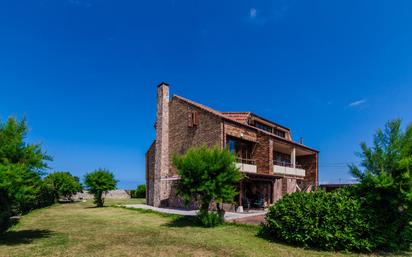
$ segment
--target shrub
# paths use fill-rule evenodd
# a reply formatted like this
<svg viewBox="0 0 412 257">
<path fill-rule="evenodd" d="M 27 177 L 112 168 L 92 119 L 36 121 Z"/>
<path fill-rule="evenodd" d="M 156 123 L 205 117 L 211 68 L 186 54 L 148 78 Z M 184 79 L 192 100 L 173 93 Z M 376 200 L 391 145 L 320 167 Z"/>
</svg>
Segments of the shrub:
<svg viewBox="0 0 412 257">
<path fill-rule="evenodd" d="M 94 203 L 95 203 L 97 207 L 103 207 L 104 205 L 104 201 L 103 194 L 110 190 L 112 190 L 116 189 L 116 186 L 117 182 L 114 177 L 113 173 L 103 169 L 99 169 L 99 170 L 94 171 L 85 175 L 85 184 L 87 189 L 90 193 L 94 195 Z"/>
<path fill-rule="evenodd" d="M 375 136 L 372 147 L 368 147 L 365 143 L 361 144 L 361 169 L 354 165 L 350 166 L 351 173 L 359 180 L 359 184 L 347 189 L 331 193 L 317 192 L 308 194 L 302 193 L 296 193 L 285 197 L 271 208 L 266 218 L 267 224 L 262 231 L 277 239 L 291 243 L 327 249 L 342 250 L 372 251 L 376 250 L 395 251 L 409 250 L 412 242 L 412 125 L 407 126 L 405 131 L 402 131 L 400 120 L 394 120 L 387 123 L 384 130 L 379 130 Z"/>
<path fill-rule="evenodd" d="M 56 172 L 52 173 L 45 177 L 44 181 L 53 195 L 56 202 L 61 198 L 66 198 L 71 201 L 72 194 L 73 195 L 80 191 L 82 188 L 80 184 L 79 179 L 73 176 L 68 172 Z"/>
<path fill-rule="evenodd" d="M 41 187 L 40 188 L 39 195 L 36 202 L 36 206 L 37 208 L 41 208 L 49 206 L 55 203 L 55 196 L 54 194 L 45 183 L 42 183 Z"/>
<path fill-rule="evenodd" d="M 196 217 L 199 224 L 205 227 L 214 227 L 223 223 L 223 221 L 220 216 L 217 212 L 210 212 L 202 210 L 200 210 Z"/>
<path fill-rule="evenodd" d="M 146 198 L 146 185 L 144 184 L 140 185 L 139 185 L 136 190 L 131 190 L 131 197 L 134 198 Z"/>
<path fill-rule="evenodd" d="M 225 149 L 201 147 L 189 149 L 186 154 L 179 156 L 174 156 L 173 161 L 174 166 L 177 168 L 177 172 L 180 177 L 177 187 L 177 194 L 182 197 L 186 204 L 192 201 L 199 201 L 201 205 L 201 213 L 207 213 L 211 202 L 216 202 L 219 216 L 223 220 L 224 212 L 220 205 L 224 202 L 233 202 L 235 196 L 238 194 L 236 184 L 244 177 L 235 165 L 235 156 Z"/>
<path fill-rule="evenodd" d="M 320 190 L 310 193 L 299 192 L 288 195 L 283 198 L 270 208 L 266 218 L 267 224 L 263 227 L 262 232 L 276 239 L 293 244 L 318 248 L 329 250 L 364 251 L 370 251 L 375 247 L 371 241 L 367 219 L 362 212 L 360 201 L 355 198 L 351 197 L 347 191 L 341 190 L 328 193 Z"/>
<path fill-rule="evenodd" d="M 366 212 L 371 225 L 371 232 L 374 236 L 373 240 L 379 249 L 390 250 L 408 250 L 412 242 L 412 124 L 406 127 L 406 131 L 402 131 L 400 120 L 395 120 L 387 123 L 384 130 L 379 130 L 375 136 L 372 147 L 368 147 L 365 143 L 361 144 L 362 153 L 360 153 L 362 170 L 355 166 L 350 166 L 352 174 L 359 180 L 360 184 L 353 188 L 353 194 L 357 196 L 361 200 L 363 208 Z"/>
</svg>

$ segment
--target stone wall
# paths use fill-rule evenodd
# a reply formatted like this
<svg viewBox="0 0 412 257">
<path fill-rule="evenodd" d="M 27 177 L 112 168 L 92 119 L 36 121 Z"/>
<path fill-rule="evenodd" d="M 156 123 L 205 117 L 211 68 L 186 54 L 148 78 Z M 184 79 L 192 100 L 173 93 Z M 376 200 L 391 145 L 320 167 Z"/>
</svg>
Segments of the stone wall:
<svg viewBox="0 0 412 257">
<path fill-rule="evenodd" d="M 258 138 L 257 133 L 256 131 L 248 128 L 241 127 L 237 124 L 235 124 L 230 122 L 226 122 L 225 120 L 224 125 L 224 134 L 232 136 L 236 138 L 241 138 L 245 140 L 253 142 L 257 142 Z"/>
<path fill-rule="evenodd" d="M 146 193 L 147 197 L 146 198 L 146 202 L 149 206 L 154 204 L 154 176 L 155 156 L 155 142 L 153 142 L 146 154 L 146 186 L 147 184 Z"/>
<path fill-rule="evenodd" d="M 184 154 L 190 147 L 199 147 L 203 145 L 210 147 L 215 146 L 221 146 L 222 139 L 221 126 L 222 120 L 221 118 L 195 106 L 189 104 L 177 98 L 173 98 L 170 103 L 169 136 L 170 163 L 171 162 L 174 154 Z M 193 111 L 197 112 L 199 124 L 191 127 L 188 125 L 190 114 Z M 176 170 L 171 164 L 169 176 L 176 176 Z"/>
<path fill-rule="evenodd" d="M 287 177 L 282 179 L 282 196 L 284 196 L 284 195 L 296 192 L 296 188 L 297 182 L 296 178 L 289 178 Z"/>
<path fill-rule="evenodd" d="M 131 198 L 130 194 L 130 190 L 124 190 L 118 189 L 120 190 L 113 190 L 109 191 L 105 194 L 102 196 L 106 199 L 129 199 Z M 89 200 L 95 198 L 92 196 L 94 195 L 89 193 L 86 191 L 81 192 L 83 193 L 78 193 L 71 198 L 74 200 Z"/>
<path fill-rule="evenodd" d="M 271 138 L 267 135 L 263 133 L 259 133 L 258 136 L 258 140 L 253 157 L 256 161 L 257 169 L 257 173 L 267 174 L 271 174 L 273 169 L 273 156 L 273 140 L 271 144 Z"/>
<path fill-rule="evenodd" d="M 312 155 L 302 156 L 297 157 L 297 160 L 299 164 L 301 164 L 303 169 L 305 169 L 306 173 L 304 180 L 305 183 L 314 185 L 316 188 L 318 185 L 318 164 L 317 153 L 316 153 Z"/>
<path fill-rule="evenodd" d="M 170 189 L 170 195 L 167 204 L 167 206 L 178 208 L 194 210 L 197 209 L 199 209 L 200 205 L 193 201 L 189 203 L 186 205 L 181 197 L 177 196 L 176 187 L 177 189 L 177 180 L 173 180 L 171 181 L 165 181 Z"/>
<path fill-rule="evenodd" d="M 276 202 L 282 198 L 283 194 L 283 179 L 279 178 L 278 180 L 277 178 L 273 184 L 273 202 Z"/>
</svg>

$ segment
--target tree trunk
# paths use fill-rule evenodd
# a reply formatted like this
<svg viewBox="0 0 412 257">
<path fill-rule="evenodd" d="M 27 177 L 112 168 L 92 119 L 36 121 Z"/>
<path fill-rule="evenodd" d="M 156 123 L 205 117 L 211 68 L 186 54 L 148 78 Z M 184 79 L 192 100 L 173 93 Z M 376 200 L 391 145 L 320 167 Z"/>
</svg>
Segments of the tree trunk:
<svg viewBox="0 0 412 257">
<path fill-rule="evenodd" d="M 10 201 L 7 196 L 6 192 L 2 190 L 0 190 L 0 233 L 4 232 L 9 228 L 10 224 L 11 210 Z"/>
<path fill-rule="evenodd" d="M 224 219 L 225 212 L 224 210 L 220 203 L 218 203 L 216 204 L 217 210 L 217 214 L 218 212 L 219 217 L 223 223 Z"/>
<path fill-rule="evenodd" d="M 207 201 L 202 201 L 201 208 L 202 211 L 208 212 L 209 208 L 209 204 L 211 204 Z"/>
<path fill-rule="evenodd" d="M 97 192 L 95 195 L 95 203 L 97 207 L 103 207 L 104 203 L 104 201 L 102 197 L 103 192 Z"/>
</svg>

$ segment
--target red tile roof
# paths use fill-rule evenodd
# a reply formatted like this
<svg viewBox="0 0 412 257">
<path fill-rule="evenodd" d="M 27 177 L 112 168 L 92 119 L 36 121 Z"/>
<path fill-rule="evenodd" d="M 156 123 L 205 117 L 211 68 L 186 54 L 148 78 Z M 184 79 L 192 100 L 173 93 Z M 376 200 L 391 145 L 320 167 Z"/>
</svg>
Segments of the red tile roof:
<svg viewBox="0 0 412 257">
<path fill-rule="evenodd" d="M 250 112 L 223 112 L 222 114 L 227 117 L 230 118 L 231 118 L 241 123 L 247 124 L 247 122 L 251 114 Z"/>
</svg>

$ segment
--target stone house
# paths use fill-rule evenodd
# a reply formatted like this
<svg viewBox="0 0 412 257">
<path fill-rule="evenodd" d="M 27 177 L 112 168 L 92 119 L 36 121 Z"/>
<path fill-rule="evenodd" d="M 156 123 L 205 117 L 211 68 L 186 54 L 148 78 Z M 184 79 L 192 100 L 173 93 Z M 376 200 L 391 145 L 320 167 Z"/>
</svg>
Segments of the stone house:
<svg viewBox="0 0 412 257">
<path fill-rule="evenodd" d="M 157 116 L 155 125 L 156 133 L 156 138 L 146 154 L 147 204 L 158 207 L 183 207 L 183 202 L 176 196 L 175 186 L 179 178 L 175 169 L 171 163 L 172 154 L 184 154 L 190 147 L 207 146 L 217 146 L 230 149 L 237 157 L 237 166 L 246 175 L 244 180 L 239 184 L 239 195 L 236 199 L 237 206 L 252 207 L 265 207 L 275 202 L 286 194 L 298 191 L 308 191 L 318 186 L 318 151 L 293 140 L 290 129 L 250 112 L 220 112 L 208 107 L 176 95 L 169 97 L 169 84 L 161 83 L 157 89 Z"/>
</svg>

